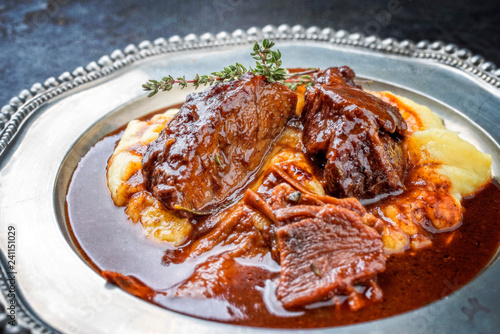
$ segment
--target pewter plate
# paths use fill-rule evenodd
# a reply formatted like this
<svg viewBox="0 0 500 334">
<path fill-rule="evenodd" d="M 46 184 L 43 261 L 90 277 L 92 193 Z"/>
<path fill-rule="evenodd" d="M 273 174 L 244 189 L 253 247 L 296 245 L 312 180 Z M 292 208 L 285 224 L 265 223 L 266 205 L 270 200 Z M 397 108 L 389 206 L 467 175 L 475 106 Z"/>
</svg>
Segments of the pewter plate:
<svg viewBox="0 0 500 334">
<path fill-rule="evenodd" d="M 141 88 L 142 82 L 168 74 L 189 76 L 213 71 L 233 62 L 252 64 L 248 53 L 253 42 L 266 37 L 274 39 L 284 55 L 285 67 L 350 65 L 360 77 L 374 80 L 367 89 L 374 90 L 387 89 L 428 106 L 443 117 L 448 127 L 460 132 L 462 136 L 493 156 L 493 175 L 500 176 L 500 82 L 495 66 L 455 46 L 437 43 L 386 40 L 327 29 L 292 27 L 284 25 L 277 28 L 270 26 L 260 29 L 238 30 L 231 34 L 174 37 L 129 46 L 88 65 L 35 85 L 14 98 L 1 111 L 9 120 L 0 124 L 0 225 L 1 272 L 0 279 L 4 302 L 7 290 L 6 274 L 10 271 L 6 264 L 8 226 L 15 226 L 16 233 L 17 320 L 35 333 L 59 332 L 66 333 L 276 333 L 276 330 L 234 326 L 192 318 L 154 306 L 107 284 L 103 278 L 93 271 L 76 250 L 69 236 L 64 213 L 65 194 L 73 171 L 82 156 L 103 136 L 132 119 L 156 109 L 182 101 L 188 91 L 177 90 L 149 100 Z M 414 311 L 377 321 L 327 329 L 289 331 L 296 333 L 385 333 L 393 331 L 408 333 L 495 333 L 500 325 L 499 251 L 478 277 L 461 289 L 445 298 Z"/>
</svg>

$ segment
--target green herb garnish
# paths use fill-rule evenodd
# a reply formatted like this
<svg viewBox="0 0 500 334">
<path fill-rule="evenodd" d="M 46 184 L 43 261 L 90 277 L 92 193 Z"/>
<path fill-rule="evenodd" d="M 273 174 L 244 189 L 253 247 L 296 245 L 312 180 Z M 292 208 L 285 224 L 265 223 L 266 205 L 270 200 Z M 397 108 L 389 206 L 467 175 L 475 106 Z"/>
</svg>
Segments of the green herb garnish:
<svg viewBox="0 0 500 334">
<path fill-rule="evenodd" d="M 313 79 L 309 74 L 316 72 L 320 69 L 315 68 L 302 72 L 294 73 L 290 74 L 287 69 L 282 67 L 281 52 L 278 50 L 275 51 L 271 49 L 275 43 L 264 38 L 261 46 L 257 41 L 253 47 L 253 51 L 250 55 L 256 60 L 255 68 L 247 68 L 241 64 L 229 65 L 222 70 L 217 72 L 213 72 L 209 75 L 195 75 L 194 79 L 190 80 L 186 80 L 185 76 L 175 78 L 170 75 L 163 77 L 160 81 L 151 79 L 141 87 L 146 91 L 150 91 L 147 97 L 152 97 L 160 91 L 170 91 L 176 83 L 182 89 L 191 84 L 196 89 L 200 86 L 204 86 L 236 80 L 246 73 L 250 72 L 259 75 L 265 76 L 269 82 L 279 82 L 285 84 L 292 90 L 296 90 L 298 86 L 303 85 L 309 86 L 313 84 Z"/>
<path fill-rule="evenodd" d="M 217 154 L 215 154 L 214 159 L 216 163 L 219 167 L 222 166 L 221 162 L 219 158 L 219 155 Z"/>
<path fill-rule="evenodd" d="M 262 46 L 257 42 L 254 44 L 253 51 L 250 55 L 256 60 L 257 60 L 255 69 L 250 68 L 250 71 L 255 74 L 264 75 L 269 82 L 280 82 L 285 80 L 288 73 L 286 69 L 281 67 L 282 63 L 281 58 L 281 53 L 279 50 L 275 51 L 271 50 L 275 43 L 266 39 L 263 39 Z"/>
<path fill-rule="evenodd" d="M 314 274 L 320 278 L 322 277 L 322 273 L 321 272 L 313 262 L 311 262 L 310 267 Z"/>
</svg>

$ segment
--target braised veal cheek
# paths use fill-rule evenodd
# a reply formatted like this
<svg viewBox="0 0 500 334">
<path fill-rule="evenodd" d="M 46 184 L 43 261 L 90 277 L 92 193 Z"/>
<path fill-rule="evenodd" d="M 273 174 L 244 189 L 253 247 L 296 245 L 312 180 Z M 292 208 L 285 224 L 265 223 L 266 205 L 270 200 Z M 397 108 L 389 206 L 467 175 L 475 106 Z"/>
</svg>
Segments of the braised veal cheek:
<svg viewBox="0 0 500 334">
<path fill-rule="evenodd" d="M 189 210 L 202 211 L 212 210 L 234 201 L 243 191 L 261 165 L 273 142 L 295 110 L 297 101 L 297 95 L 282 84 L 268 82 L 265 77 L 248 73 L 238 80 L 219 84 L 203 91 L 191 94 L 176 116 L 168 124 L 156 140 L 149 145 L 143 159 L 143 173 L 147 189 L 169 209 L 177 211 L 179 215 L 190 216 Z"/>
</svg>

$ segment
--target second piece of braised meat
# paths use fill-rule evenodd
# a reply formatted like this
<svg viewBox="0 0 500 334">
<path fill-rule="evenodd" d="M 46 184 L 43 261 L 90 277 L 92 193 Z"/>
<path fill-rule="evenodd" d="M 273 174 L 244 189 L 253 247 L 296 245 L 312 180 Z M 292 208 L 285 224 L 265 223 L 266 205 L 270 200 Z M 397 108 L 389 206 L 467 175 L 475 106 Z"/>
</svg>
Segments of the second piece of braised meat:
<svg viewBox="0 0 500 334">
<path fill-rule="evenodd" d="M 277 290 L 277 297 L 284 307 L 290 309 L 301 308 L 316 302 L 331 300 L 339 307 L 346 301 L 351 310 L 356 310 L 370 303 L 381 300 L 383 294 L 376 282 L 377 274 L 385 271 L 386 259 L 379 230 L 381 221 L 368 213 L 356 198 L 338 199 L 298 190 L 287 183 L 281 183 L 273 188 L 271 198 L 266 201 L 251 190 L 247 190 L 244 200 L 247 205 L 269 219 L 270 224 L 257 227 L 271 251 L 271 255 L 281 266 L 281 273 Z"/>
<path fill-rule="evenodd" d="M 201 92 L 190 94 L 178 113 L 167 125 L 156 140 L 149 145 L 143 159 L 143 173 L 147 189 L 169 209 L 177 211 L 180 215 L 189 216 L 189 211 L 208 211 L 224 205 L 238 197 L 261 165 L 274 140 L 281 132 L 290 116 L 294 113 L 297 101 L 296 95 L 282 84 L 268 82 L 264 76 L 259 76 L 248 73 L 237 80 L 216 85 Z"/>
<path fill-rule="evenodd" d="M 336 293 L 350 291 L 355 296 L 354 284 L 361 282 L 372 284 L 378 290 L 381 298 L 381 291 L 372 280 L 379 273 L 385 271 L 385 265 L 386 259 L 382 249 L 383 245 L 379 234 L 372 228 L 365 225 L 362 218 L 357 212 L 334 205 L 328 204 L 323 206 L 305 205 L 282 209 L 276 213 L 280 216 L 287 216 L 288 220 L 301 219 L 280 227 L 276 231 L 280 251 L 281 263 L 281 275 L 277 293 L 278 298 L 286 308 L 300 307 L 315 302 L 334 297 Z M 362 306 L 362 302 L 358 302 L 352 309 L 356 309 Z"/>
<path fill-rule="evenodd" d="M 344 197 L 371 198 L 379 194 L 403 188 L 406 166 L 406 158 L 403 151 L 401 141 L 407 130 L 406 124 L 402 116 L 396 108 L 374 96 L 367 93 L 354 83 L 355 74 L 349 67 L 330 68 L 315 75 L 315 85 L 308 88 L 305 94 L 305 103 L 302 115 L 304 127 L 303 139 L 308 153 L 324 164 L 324 174 L 327 192 L 333 196 Z"/>
</svg>

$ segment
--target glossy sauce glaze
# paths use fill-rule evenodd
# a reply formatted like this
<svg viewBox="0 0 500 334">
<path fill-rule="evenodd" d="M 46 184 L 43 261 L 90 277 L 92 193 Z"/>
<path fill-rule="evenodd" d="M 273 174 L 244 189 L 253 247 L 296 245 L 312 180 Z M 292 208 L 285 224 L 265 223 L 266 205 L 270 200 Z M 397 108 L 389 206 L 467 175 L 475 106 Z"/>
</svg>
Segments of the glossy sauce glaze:
<svg viewBox="0 0 500 334">
<path fill-rule="evenodd" d="M 200 212 L 209 212 L 228 205 L 244 192 L 255 173 L 259 170 L 273 143 L 295 111 L 298 96 L 284 85 L 268 82 L 264 76 L 259 76 L 248 73 L 238 80 L 221 83 L 199 92 L 190 94 L 180 109 L 155 140 L 149 144 L 142 159 L 142 168 L 146 189 L 170 211 L 175 211 L 177 215 L 189 217 L 193 214 L 183 209 Z"/>
<path fill-rule="evenodd" d="M 208 267 L 204 272 L 216 298 L 200 298 L 196 296 L 196 282 L 186 282 L 197 268 L 200 262 L 196 257 L 186 258 L 173 247 L 145 238 L 140 225 L 131 223 L 122 209 L 113 204 L 106 186 L 106 167 L 107 161 L 122 133 L 116 132 L 100 140 L 83 158 L 75 171 L 68 190 L 67 201 L 67 215 L 69 228 L 80 252 L 98 273 L 116 272 L 126 276 L 121 286 L 132 294 L 171 310 L 206 319 L 249 326 L 285 328 L 304 328 L 338 326 L 377 319 L 405 312 L 422 306 L 448 295 L 468 282 L 486 266 L 499 247 L 500 233 L 500 190 L 495 180 L 474 196 L 464 201 L 465 210 L 461 227 L 451 232 L 432 234 L 433 246 L 419 251 L 407 251 L 399 255 L 393 255 L 388 258 L 385 272 L 379 274 L 377 283 L 384 292 L 383 300 L 356 311 L 322 302 L 300 311 L 286 311 L 276 299 L 276 279 L 280 274 L 280 267 L 272 258 L 265 245 L 258 245 L 243 258 L 238 257 L 238 249 L 234 250 L 234 258 L 225 261 L 215 256 L 212 262 L 207 259 L 211 256 L 231 249 L 231 244 L 221 244 L 201 256 Z M 249 221 L 244 220 L 227 227 L 244 241 L 259 239 Z M 216 222 L 208 218 L 193 217 L 190 221 L 198 227 L 190 240 L 195 240 L 209 232 Z M 183 284 L 182 295 L 172 295 L 167 292 L 172 288 Z M 224 268 L 225 275 L 221 277 L 217 275 L 219 268 Z"/>
</svg>

